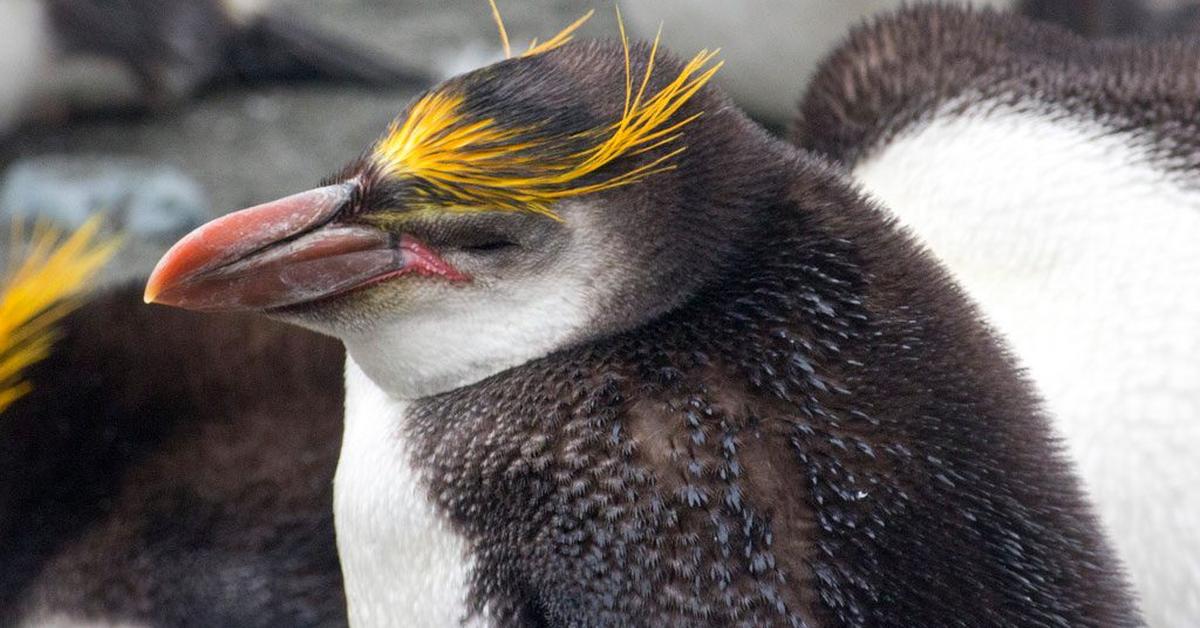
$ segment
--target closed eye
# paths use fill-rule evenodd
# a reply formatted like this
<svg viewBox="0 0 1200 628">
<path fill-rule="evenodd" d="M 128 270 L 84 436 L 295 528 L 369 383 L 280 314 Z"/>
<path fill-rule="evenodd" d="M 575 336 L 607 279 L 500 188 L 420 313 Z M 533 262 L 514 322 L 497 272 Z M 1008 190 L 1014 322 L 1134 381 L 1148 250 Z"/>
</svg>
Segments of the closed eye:
<svg viewBox="0 0 1200 628">
<path fill-rule="evenodd" d="M 505 240 L 492 240 L 464 246 L 463 249 L 470 252 L 479 253 L 490 253 L 503 251 L 517 247 L 516 243 Z"/>
</svg>

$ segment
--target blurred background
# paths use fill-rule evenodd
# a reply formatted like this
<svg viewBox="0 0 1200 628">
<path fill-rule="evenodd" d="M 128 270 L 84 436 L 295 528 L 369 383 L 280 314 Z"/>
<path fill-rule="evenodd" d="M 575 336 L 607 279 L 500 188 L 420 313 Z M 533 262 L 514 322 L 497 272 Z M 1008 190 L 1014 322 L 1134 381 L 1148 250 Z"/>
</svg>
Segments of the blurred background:
<svg viewBox="0 0 1200 628">
<path fill-rule="evenodd" d="M 127 233 L 126 246 L 106 276 L 106 281 L 145 275 L 168 244 L 209 217 L 309 187 L 357 155 L 420 90 L 441 79 L 501 58 L 499 42 L 486 0 L 2 0 L 0 8 L 0 160 L 0 219 L 39 217 L 71 229 L 95 212 L 105 211 L 110 228 Z M 815 63 L 863 16 L 900 5 L 899 0 L 748 0 L 636 0 L 620 4 L 633 35 L 650 39 L 661 23 L 666 44 L 681 54 L 720 46 L 727 64 L 717 78 L 749 112 L 775 131 L 782 131 Z M 1089 35 L 1159 34 L 1193 29 L 1198 3 L 1173 0 L 975 0 L 976 4 L 1021 11 Z M 617 32 L 612 5 L 576 0 L 499 0 L 514 47 L 553 34 L 591 8 L 598 10 L 580 35 L 610 37 Z"/>
</svg>

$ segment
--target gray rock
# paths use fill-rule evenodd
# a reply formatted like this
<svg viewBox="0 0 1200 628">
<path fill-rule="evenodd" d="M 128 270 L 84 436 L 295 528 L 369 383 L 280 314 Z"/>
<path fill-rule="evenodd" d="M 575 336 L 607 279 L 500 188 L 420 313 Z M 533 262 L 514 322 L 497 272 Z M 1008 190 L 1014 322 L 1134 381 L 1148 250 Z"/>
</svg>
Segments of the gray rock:
<svg viewBox="0 0 1200 628">
<path fill-rule="evenodd" d="M 76 229 L 95 213 L 106 214 L 108 226 L 131 236 L 152 241 L 169 242 L 203 223 L 210 215 L 209 204 L 203 191 L 198 183 L 173 167 L 149 161 L 103 155 L 45 155 L 17 161 L 11 165 L 0 180 L 0 215 L 26 220 L 47 219 L 66 229 Z"/>
</svg>

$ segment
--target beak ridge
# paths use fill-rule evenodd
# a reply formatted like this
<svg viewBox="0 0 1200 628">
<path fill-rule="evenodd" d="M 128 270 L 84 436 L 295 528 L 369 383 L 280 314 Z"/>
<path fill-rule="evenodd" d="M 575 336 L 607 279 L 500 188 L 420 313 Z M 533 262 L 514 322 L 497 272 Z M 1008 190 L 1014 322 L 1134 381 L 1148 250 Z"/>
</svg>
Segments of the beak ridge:
<svg viewBox="0 0 1200 628">
<path fill-rule="evenodd" d="M 144 294 L 145 302 L 179 306 L 190 309 L 247 309 L 239 306 L 257 306 L 252 303 L 237 303 L 226 298 L 214 300 L 212 281 L 206 281 L 222 272 L 242 265 L 242 283 L 256 271 L 270 270 L 272 263 L 254 269 L 253 258 L 260 252 L 319 229 L 331 220 L 352 196 L 354 183 L 342 183 L 315 189 L 232 213 L 201 226 L 172 246 L 159 262 L 148 280 Z M 374 238 L 365 238 L 363 229 L 343 229 L 343 238 L 332 237 L 315 238 L 321 253 L 333 257 L 346 252 L 361 252 L 366 248 L 387 248 L 386 236 L 378 232 Z M 271 261 L 278 271 L 286 265 L 276 254 Z M 304 261 L 313 262 L 313 251 L 299 252 Z M 270 298 L 264 298 L 262 305 L 269 305 Z M 260 291 L 259 297 L 269 297 Z"/>
</svg>

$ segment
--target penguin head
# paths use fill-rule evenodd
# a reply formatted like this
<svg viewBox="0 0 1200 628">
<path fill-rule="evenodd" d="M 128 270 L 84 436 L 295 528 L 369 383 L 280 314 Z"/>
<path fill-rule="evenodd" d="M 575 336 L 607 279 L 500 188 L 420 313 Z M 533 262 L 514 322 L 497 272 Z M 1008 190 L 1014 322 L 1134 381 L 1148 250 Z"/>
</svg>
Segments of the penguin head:
<svg viewBox="0 0 1200 628">
<path fill-rule="evenodd" d="M 254 310 L 341 338 L 357 363 L 378 385 L 400 397 L 434 394 L 568 345 L 637 326 L 686 300 L 730 262 L 738 234 L 750 228 L 755 206 L 772 187 L 764 179 L 781 170 L 770 163 L 785 158 L 786 149 L 743 116 L 707 82 L 720 66 L 708 51 L 682 62 L 652 44 L 629 45 L 623 38 L 615 42 L 578 42 L 539 50 L 451 79 L 415 99 L 372 147 L 319 188 L 219 218 L 185 237 L 162 258 L 147 286 L 146 300 L 197 310 Z"/>
</svg>

